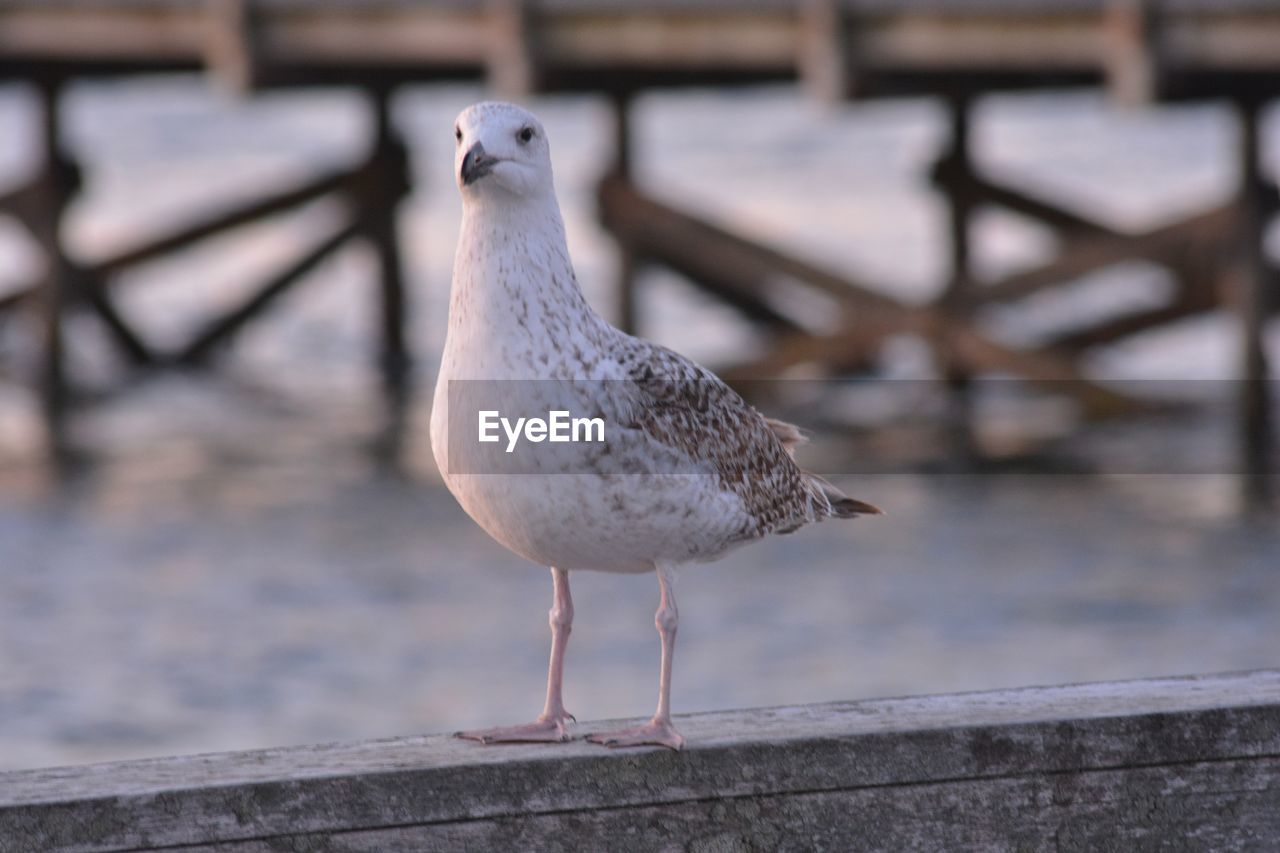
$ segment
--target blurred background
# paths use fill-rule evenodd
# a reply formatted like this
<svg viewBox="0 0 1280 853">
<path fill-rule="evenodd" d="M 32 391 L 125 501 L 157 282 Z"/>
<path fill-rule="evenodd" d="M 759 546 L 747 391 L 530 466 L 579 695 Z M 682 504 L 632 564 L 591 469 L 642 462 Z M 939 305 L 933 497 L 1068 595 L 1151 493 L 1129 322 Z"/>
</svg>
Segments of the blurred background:
<svg viewBox="0 0 1280 853">
<path fill-rule="evenodd" d="M 1130 3 L 1029 3 L 1010 20 L 1009 4 L 902 4 L 862 4 L 713 3 L 714 18 L 616 2 L 478 6 L 469 3 L 2 2 L 0 10 L 0 406 L 0 769 L 426 732 L 525 720 L 541 706 L 548 643 L 548 572 L 505 551 L 465 517 L 434 471 L 426 429 L 460 212 L 453 174 L 453 117 L 470 102 L 511 94 L 545 122 L 575 266 L 589 300 L 607 317 L 725 372 L 769 411 L 813 432 L 801 460 L 888 515 L 772 539 L 683 573 L 675 712 L 1276 666 L 1280 642 L 1280 541 L 1267 362 L 1280 358 L 1274 323 L 1275 174 L 1280 162 L 1280 118 L 1265 106 L 1280 71 L 1280 3 L 1178 4 L 1165 21 Z M 656 688 L 655 579 L 575 574 L 576 613 L 565 702 L 581 720 L 648 714 Z M 1152 60 L 1157 23 L 1180 36 Z"/>
</svg>

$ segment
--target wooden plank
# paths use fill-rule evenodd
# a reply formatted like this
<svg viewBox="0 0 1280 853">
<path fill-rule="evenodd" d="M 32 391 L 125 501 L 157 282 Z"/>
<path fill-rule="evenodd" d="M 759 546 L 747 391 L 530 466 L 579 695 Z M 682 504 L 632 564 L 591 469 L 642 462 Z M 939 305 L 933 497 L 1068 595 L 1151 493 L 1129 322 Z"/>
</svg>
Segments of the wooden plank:
<svg viewBox="0 0 1280 853">
<path fill-rule="evenodd" d="M 680 719 L 689 744 L 682 754 L 663 750 L 609 751 L 578 739 L 567 744 L 491 747 L 435 736 L 0 773 L 0 836 L 14 852 L 155 849 L 179 844 L 238 851 L 288 849 L 411 850 L 438 843 L 525 849 L 604 849 L 625 838 L 628 849 L 710 848 L 719 836 L 722 849 L 743 849 L 748 834 L 757 847 L 904 849 L 925 838 L 934 846 L 1003 849 L 1057 839 L 1068 849 L 1088 849 L 1096 839 L 1189 839 L 1194 849 L 1280 842 L 1280 670 L 1014 690 L 691 715 Z"/>
<path fill-rule="evenodd" d="M 955 92 L 995 84 L 1020 87 L 1104 82 L 1113 71 L 1124 81 L 1142 78 L 1146 44 L 1141 38 L 1118 38 L 1111 5 L 1103 2 L 957 2 L 953 0 L 847 0 L 829 6 L 841 23 L 827 45 L 853 44 L 859 95 Z M 637 0 L 551 0 L 537 4 L 540 89 L 610 89 L 641 84 L 689 85 L 799 79 L 807 64 L 812 74 L 844 63 L 828 49 L 815 51 L 814 18 L 801 12 L 802 0 L 754 0 L 644 3 Z M 508 28 L 494 27 L 490 3 L 473 0 L 365 0 L 359 3 L 258 1 L 254 3 L 253 57 L 271 84 L 382 80 L 479 79 L 491 71 L 518 76 L 527 62 L 517 57 L 509 70 L 492 68 L 491 57 L 510 41 Z M 188 0 L 55 0 L 0 0 L 0 74 L 20 77 L 47 74 L 51 68 L 116 71 L 207 67 L 213 33 L 205 4 Z M 1187 0 L 1163 5 L 1159 64 L 1186 94 L 1231 93 L 1242 82 L 1259 89 L 1280 82 L 1280 6 L 1242 0 Z M 1146 93 L 1148 86 L 1125 86 Z"/>
<path fill-rule="evenodd" d="M 90 60 L 127 62 L 144 56 L 149 63 L 185 61 L 194 66 L 199 64 L 205 41 L 207 25 L 201 8 L 176 4 L 139 7 L 135 4 L 114 5 L 103 3 L 18 3 L 13 1 L 0 4 L 0 58 L 11 58 L 20 61 L 77 61 Z"/>
<path fill-rule="evenodd" d="M 768 796 L 686 802 L 655 807 L 591 810 L 533 817 L 527 820 L 496 819 L 343 833 L 336 842 L 345 853 L 390 853 L 394 851 L 515 849 L 573 853 L 583 850 L 662 850 L 729 851 L 1046 850 L 1074 851 L 1135 850 L 1216 851 L 1234 849 L 1269 849 L 1276 839 L 1274 814 L 1280 809 L 1280 797 L 1274 783 L 1280 760 L 1268 759 L 1080 774 L 1066 779 L 1023 778 L 952 782 L 902 788 L 807 792 L 784 798 Z M 263 853 L 310 848 L 315 836 L 293 835 L 217 846 L 227 853 Z"/>
</svg>

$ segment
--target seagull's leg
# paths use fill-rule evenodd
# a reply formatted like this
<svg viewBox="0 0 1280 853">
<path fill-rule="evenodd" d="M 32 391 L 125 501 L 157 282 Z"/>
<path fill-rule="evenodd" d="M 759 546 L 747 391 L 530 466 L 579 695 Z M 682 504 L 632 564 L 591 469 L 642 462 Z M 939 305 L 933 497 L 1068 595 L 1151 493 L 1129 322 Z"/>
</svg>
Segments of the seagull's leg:
<svg viewBox="0 0 1280 853">
<path fill-rule="evenodd" d="M 565 710 L 562 697 L 564 655 L 572 625 L 573 609 L 567 571 L 552 567 L 554 594 L 553 606 L 549 613 L 552 640 L 546 700 L 543 711 L 534 722 L 523 725 L 457 732 L 457 737 L 475 740 L 488 744 L 510 742 L 563 742 L 570 739 L 566 723 L 576 719 Z"/>
<path fill-rule="evenodd" d="M 678 622 L 678 614 L 674 593 L 675 569 L 671 564 L 659 563 L 656 568 L 661 592 L 660 604 L 655 615 L 655 623 L 661 637 L 661 666 L 658 705 L 653 718 L 644 726 L 612 732 L 594 733 L 587 736 L 587 740 L 611 747 L 650 745 L 664 746 L 676 750 L 682 749 L 684 739 L 672 724 L 670 712 L 670 692 L 673 654 Z"/>
</svg>

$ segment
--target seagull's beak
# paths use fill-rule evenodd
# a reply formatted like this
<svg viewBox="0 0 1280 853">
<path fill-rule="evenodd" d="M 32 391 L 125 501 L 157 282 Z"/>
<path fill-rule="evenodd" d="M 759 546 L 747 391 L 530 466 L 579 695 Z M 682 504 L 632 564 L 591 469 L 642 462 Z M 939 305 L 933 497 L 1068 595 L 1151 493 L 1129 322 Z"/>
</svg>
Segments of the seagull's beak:
<svg viewBox="0 0 1280 853">
<path fill-rule="evenodd" d="M 480 142 L 476 142 L 465 154 L 461 167 L 461 179 L 464 186 L 470 185 L 480 178 L 490 173 L 493 167 L 499 160 L 488 155 Z"/>
</svg>

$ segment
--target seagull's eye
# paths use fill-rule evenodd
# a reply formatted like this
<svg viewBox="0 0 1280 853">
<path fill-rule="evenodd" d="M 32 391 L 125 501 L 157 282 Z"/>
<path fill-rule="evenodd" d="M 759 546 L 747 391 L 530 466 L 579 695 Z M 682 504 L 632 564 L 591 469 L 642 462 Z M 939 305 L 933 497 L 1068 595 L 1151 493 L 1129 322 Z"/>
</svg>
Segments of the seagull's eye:
<svg viewBox="0 0 1280 853">
<path fill-rule="evenodd" d="M 530 142 L 534 136 L 534 130 L 530 127 L 525 127 L 518 133 L 518 138 L 522 144 Z"/>
<path fill-rule="evenodd" d="M 462 142 L 463 135 L 460 127 L 455 126 L 455 138 L 458 143 Z"/>
</svg>

